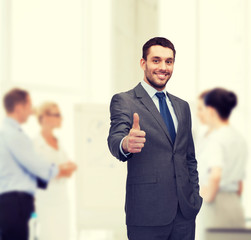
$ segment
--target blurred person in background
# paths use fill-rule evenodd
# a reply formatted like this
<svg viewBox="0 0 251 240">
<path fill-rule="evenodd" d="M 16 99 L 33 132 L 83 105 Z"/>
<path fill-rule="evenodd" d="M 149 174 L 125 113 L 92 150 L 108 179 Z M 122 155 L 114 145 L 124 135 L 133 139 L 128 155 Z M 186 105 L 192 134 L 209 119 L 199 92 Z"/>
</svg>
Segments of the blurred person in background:
<svg viewBox="0 0 251 240">
<path fill-rule="evenodd" d="M 197 103 L 197 116 L 199 120 L 203 125 L 207 125 L 207 121 L 206 108 L 204 101 L 204 96 L 205 98 L 206 94 L 210 92 L 210 90 L 205 90 L 207 91 L 204 91 L 199 95 Z M 206 134 L 207 136 L 207 133 Z"/>
<path fill-rule="evenodd" d="M 71 235 L 70 232 L 70 208 L 68 182 L 66 178 L 54 178 L 51 182 L 46 191 L 38 191 L 36 198 L 36 208 L 41 226 L 39 239 L 44 240 L 53 240 L 57 239 L 64 240 L 69 240 Z M 68 162 L 69 159 L 62 146 L 61 143 L 54 134 L 54 130 L 61 127 L 62 121 L 62 116 L 59 108 L 57 104 L 53 102 L 46 102 L 37 108 L 37 115 L 38 121 L 41 127 L 41 131 L 34 140 L 35 147 L 38 153 L 51 164 L 59 165 Z M 74 170 L 77 166 L 73 163 Z"/>
<path fill-rule="evenodd" d="M 208 126 L 208 130 L 204 136 L 204 140 L 200 142 L 197 154 L 198 158 L 198 165 L 201 189 L 200 193 L 204 200 L 202 208 L 197 220 L 198 224 L 196 239 L 203 240 L 205 236 L 206 229 L 211 228 L 240 228 L 245 227 L 245 219 L 241 203 L 242 183 L 245 173 L 245 166 L 247 158 L 247 148 L 246 143 L 243 138 L 233 126 L 231 126 L 229 118 L 232 111 L 237 104 L 237 96 L 233 92 L 220 88 L 216 88 L 200 94 L 198 105 L 198 116 L 201 122 Z"/>
<path fill-rule="evenodd" d="M 15 88 L 6 93 L 3 100 L 7 116 L 4 120 L 0 133 L 0 240 L 28 240 L 29 233 L 28 222 L 32 212 L 34 211 L 34 197 L 37 186 L 45 188 L 48 182 L 55 177 L 67 177 L 71 175 L 72 171 L 72 167 L 71 163 L 65 163 L 58 165 L 48 162 L 36 152 L 32 142 L 28 136 L 22 130 L 21 125 L 27 121 L 32 112 L 32 104 L 30 96 L 28 92 L 21 89 Z"/>
<path fill-rule="evenodd" d="M 199 157 L 200 156 L 202 155 L 205 148 L 207 148 L 207 138 L 211 130 L 212 129 L 208 126 L 207 119 L 207 110 L 206 106 L 204 102 L 204 98 L 206 95 L 211 90 L 205 90 L 207 91 L 203 91 L 199 96 L 197 100 L 197 116 L 199 120 L 202 125 L 203 129 L 203 131 L 199 132 L 195 142 L 196 148 L 196 153 Z M 202 158 L 198 159 L 198 166 L 199 178 L 207 173 L 202 173 L 203 169 L 203 163 L 201 159 Z M 206 171 L 208 170 L 204 168 Z"/>
</svg>

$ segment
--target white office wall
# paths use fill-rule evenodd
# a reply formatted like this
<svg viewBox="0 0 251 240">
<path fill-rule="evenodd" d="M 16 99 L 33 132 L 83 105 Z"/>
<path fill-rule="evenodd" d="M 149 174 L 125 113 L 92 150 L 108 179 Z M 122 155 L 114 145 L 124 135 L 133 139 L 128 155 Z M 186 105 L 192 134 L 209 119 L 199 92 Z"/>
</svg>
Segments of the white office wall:
<svg viewBox="0 0 251 240">
<path fill-rule="evenodd" d="M 238 96 L 238 107 L 234 113 L 233 120 L 239 129 L 244 133 L 247 131 L 243 126 L 247 126 L 247 118 L 246 109 L 248 109 L 248 97 L 249 93 L 247 88 L 248 80 L 248 69 L 247 65 L 248 57 L 247 48 L 248 50 L 248 44 L 247 40 L 248 30 L 246 29 L 248 12 L 246 9 L 246 0 L 241 0 L 222 1 L 221 5 L 218 1 L 214 0 L 212 1 L 200 1 L 199 9 L 200 13 L 199 19 L 200 23 L 199 30 L 200 43 L 199 48 L 199 60 L 200 64 L 199 75 L 199 90 L 215 87 L 216 86 L 225 87 L 234 91 Z"/>
<path fill-rule="evenodd" d="M 251 23 L 250 18 L 251 8 L 248 0 L 194 0 L 190 1 L 182 0 L 175 1 L 167 0 L 160 0 L 160 20 L 159 28 L 160 34 L 170 39 L 174 44 L 177 50 L 174 75 L 168 84 L 168 90 L 189 101 L 192 110 L 193 120 L 193 126 L 195 134 L 200 130 L 198 119 L 196 117 L 196 97 L 204 90 L 216 87 L 223 87 L 234 91 L 238 96 L 238 106 L 233 112 L 231 119 L 232 124 L 243 134 L 247 141 L 251 153 L 250 125 L 251 106 L 250 95 L 250 58 L 251 54 L 249 42 L 251 31 Z M 247 217 L 251 217 L 251 209 L 250 205 L 251 197 L 251 193 L 249 189 L 251 184 L 251 177 L 249 173 L 251 170 L 251 154 L 250 155 L 247 170 L 243 200 Z"/>
<path fill-rule="evenodd" d="M 250 67 L 251 59 L 251 49 L 250 45 L 251 33 L 251 20 L 250 16 L 251 10 L 251 3 L 247 0 L 246 3 L 246 12 L 247 12 L 246 16 L 247 18 L 246 23 L 246 27 L 245 31 L 247 31 L 246 42 L 248 43 L 246 51 L 247 57 L 245 65 L 248 70 L 247 75 L 247 80 L 245 84 L 246 89 L 245 90 L 247 97 L 247 104 L 245 108 L 244 107 L 246 121 L 244 129 L 245 128 L 246 129 L 245 134 L 248 138 L 249 154 L 249 161 L 247 169 L 246 184 L 246 191 L 250 194 L 247 194 L 246 201 L 249 207 L 245 208 L 247 209 L 249 218 L 250 218 L 251 214 L 251 208 L 249 203 L 251 202 L 251 193 L 250 189 L 251 183 L 251 173 L 250 175 L 251 169 L 251 123 L 251 93 L 250 95 L 251 87 L 251 71 Z"/>
<path fill-rule="evenodd" d="M 1 9 L 5 14 L 1 15 L 1 49 L 1 78 L 0 82 L 1 86 L 1 93 L 15 86 L 21 87 L 30 91 L 35 105 L 40 103 L 45 100 L 57 100 L 64 110 L 69 106 L 73 107 L 77 102 L 87 102 L 108 103 L 110 99 L 111 78 L 110 73 L 110 48 L 111 37 L 110 30 L 111 26 L 110 19 L 110 14 L 111 8 L 109 0 L 105 1 L 99 0 L 67 0 L 63 1 L 55 0 L 25 0 L 21 1 L 15 0 L 10 1 L 6 0 L 1 0 Z M 65 113 L 65 118 L 71 119 L 71 125 L 73 121 L 73 110 Z M 65 142 L 72 147 L 73 137 L 71 137 Z"/>
<path fill-rule="evenodd" d="M 71 160 L 75 161 L 75 150 L 74 105 L 85 102 L 100 103 L 108 103 L 110 99 L 111 80 L 110 73 L 110 30 L 111 26 L 110 19 L 110 0 L 66 0 L 62 1 L 56 0 L 0 0 L 0 7 L 0 83 L 0 96 L 12 87 L 20 87 L 28 90 L 31 94 L 34 107 L 48 100 L 58 102 L 63 115 L 63 126 L 56 133 L 61 139 Z M 25 131 L 32 137 L 38 134 L 39 128 L 36 118 L 32 116 L 24 127 Z M 72 229 L 76 226 L 74 202 L 75 189 L 73 177 L 71 183 L 72 205 L 73 209 L 72 220 Z M 4 115 L 4 111 L 0 107 L 0 121 Z M 76 239 L 76 232 L 72 239 Z"/>
<path fill-rule="evenodd" d="M 233 111 L 232 120 L 232 124 L 239 129 L 246 139 L 249 146 L 249 150 L 251 150 L 250 135 L 250 122 L 251 106 L 249 100 L 250 90 L 250 78 L 249 61 L 250 57 L 249 42 L 250 29 L 248 27 L 250 24 L 249 14 L 250 15 L 249 1 L 245 0 L 217 1 L 216 0 L 210 1 L 202 0 L 199 6 L 199 18 L 200 22 L 199 31 L 200 42 L 199 49 L 199 90 L 220 86 L 233 90 L 238 95 L 238 107 Z M 250 154 L 247 170 L 247 175 L 244 188 L 243 203 L 245 207 L 245 213 L 250 219 L 251 213 L 251 209 L 250 205 L 251 197 L 250 187 L 251 183 L 250 170 L 251 155 Z"/>
<path fill-rule="evenodd" d="M 112 70 L 112 92 L 113 94 L 118 92 L 125 91 L 134 87 L 143 79 L 143 72 L 140 66 L 140 60 L 142 56 L 142 46 L 147 40 L 158 35 L 158 4 L 159 0 L 142 0 L 138 1 L 132 0 L 112 0 L 112 60 L 111 64 Z"/>
<path fill-rule="evenodd" d="M 60 132 L 69 155 L 74 159 L 74 130 L 73 121 L 74 117 L 73 106 L 78 102 L 108 103 L 111 97 L 111 93 L 116 92 L 128 84 L 113 84 L 115 80 L 111 74 L 111 61 L 120 61 L 119 57 L 115 60 L 111 55 L 113 37 L 111 32 L 116 24 L 112 23 L 111 14 L 111 0 L 0 0 L 0 94 L 14 86 L 18 86 L 28 89 L 31 93 L 35 105 L 45 100 L 55 100 L 60 104 L 64 117 L 63 127 Z M 177 55 L 173 77 L 168 84 L 168 89 L 173 93 L 189 101 L 195 114 L 195 100 L 200 91 L 210 87 L 219 86 L 230 88 L 237 92 L 240 99 L 240 103 L 233 116 L 234 123 L 247 137 L 251 135 L 250 123 L 251 119 L 251 98 L 249 93 L 251 89 L 249 64 L 251 53 L 249 42 L 251 31 L 251 24 L 250 20 L 251 6 L 248 0 L 180 0 L 176 1 L 166 0 L 141 0 L 133 7 L 140 8 L 140 13 L 144 5 L 151 13 L 158 9 L 158 22 L 155 26 L 156 30 L 149 31 L 149 25 L 153 29 L 153 25 L 145 24 L 145 17 L 149 23 L 153 14 L 142 14 L 141 24 L 137 26 L 143 35 L 145 26 L 148 36 L 159 34 L 173 41 L 177 50 Z M 138 18 L 133 15 L 137 12 L 129 3 L 126 12 L 132 12 L 128 16 L 124 15 L 122 20 L 126 22 Z M 34 117 L 25 128 L 33 136 L 38 129 Z M 246 187 L 247 190 L 251 183 L 248 176 Z M 251 217 L 251 210 L 246 205 L 247 212 Z M 139 80 L 130 78 L 130 84 Z M 250 197 L 246 196 L 246 203 L 251 201 Z M 3 115 L 3 111 L 0 107 L 0 119 Z M 130 40 L 137 35 L 132 35 Z M 140 59 L 135 59 L 135 64 Z M 248 169 L 251 169 L 250 163 Z M 123 72 L 119 74 L 127 74 Z"/>
<path fill-rule="evenodd" d="M 109 104 L 80 104 L 75 107 L 75 129 L 79 134 L 75 134 L 76 140 L 76 146 L 77 164 L 82 165 L 76 174 L 77 192 L 77 223 L 78 229 L 85 229 L 85 233 L 94 230 L 106 229 L 120 240 L 125 239 L 126 234 L 124 206 L 125 194 L 125 185 L 127 168 L 126 164 L 116 159 L 110 154 L 107 143 L 107 137 L 109 129 Z M 112 238 L 107 239 L 112 240 Z"/>
<path fill-rule="evenodd" d="M 39 1 L 25 0 L 20 1 L 16 0 L 12 0 L 11 7 L 11 14 L 10 27 L 11 31 L 10 40 L 10 81 L 16 84 L 26 84 L 46 87 L 51 88 L 59 87 L 63 88 L 72 89 L 81 87 L 82 62 L 81 61 L 82 54 L 80 50 L 82 46 L 82 33 L 80 30 L 82 25 L 81 12 L 81 0 L 76 0 L 72 1 L 48 0 Z M 55 12 L 57 13 L 55 18 Z"/>
<path fill-rule="evenodd" d="M 197 34 L 198 34 L 197 11 L 197 0 L 180 0 L 176 1 L 166 0 L 159 0 L 159 35 L 167 38 L 172 41 L 176 49 L 176 56 L 173 76 L 168 83 L 167 86 L 167 90 L 187 100 L 193 100 L 196 94 L 198 85 L 197 82 L 197 70 L 198 48 L 198 39 Z"/>
<path fill-rule="evenodd" d="M 85 0 L 84 5 L 85 17 L 84 15 L 85 23 L 84 35 L 85 46 L 85 50 L 83 53 L 85 60 L 85 70 L 84 74 L 85 78 L 86 93 L 87 99 L 85 100 L 98 103 L 108 103 L 110 100 L 112 79 L 111 78 L 111 0 Z"/>
<path fill-rule="evenodd" d="M 4 78 L 5 80 L 7 76 L 6 75 L 7 64 L 6 63 L 7 49 L 6 44 L 7 46 L 8 39 L 6 36 L 8 31 L 7 22 L 8 17 L 9 13 L 7 10 L 7 2 L 5 1 L 0 1 L 0 94 L 2 97 L 3 89 L 3 84 Z M 2 118 L 4 114 L 4 112 L 3 108 L 0 108 L 0 118 Z"/>
</svg>

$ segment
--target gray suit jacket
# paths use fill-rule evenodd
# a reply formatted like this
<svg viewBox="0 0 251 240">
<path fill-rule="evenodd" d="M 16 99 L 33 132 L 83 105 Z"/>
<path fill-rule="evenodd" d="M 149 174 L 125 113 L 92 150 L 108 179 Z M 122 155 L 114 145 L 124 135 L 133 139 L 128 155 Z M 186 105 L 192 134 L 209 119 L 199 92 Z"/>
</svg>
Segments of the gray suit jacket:
<svg viewBox="0 0 251 240">
<path fill-rule="evenodd" d="M 188 103 L 168 93 L 178 120 L 178 128 L 175 143 L 173 144 L 166 126 L 158 110 L 149 95 L 139 83 L 135 88 L 127 92 L 114 95 L 111 101 L 110 109 L 111 115 L 111 125 L 108 140 L 109 149 L 114 156 L 122 161 L 127 161 L 127 166 L 128 170 L 126 188 L 126 202 L 125 206 L 126 214 L 126 221 L 127 225 L 142 226 L 162 226 L 170 223 L 175 218 L 178 204 L 184 216 L 189 219 L 195 218 L 202 204 L 202 199 L 199 195 L 198 175 L 197 168 L 197 162 L 195 158 L 194 147 L 191 130 L 191 120 L 190 111 Z M 144 147 L 140 153 L 131 154 L 126 158 L 121 154 L 119 146 L 121 141 L 129 132 L 132 126 L 133 120 L 133 113 L 139 113 L 141 130 L 146 131 L 146 142 Z"/>
</svg>

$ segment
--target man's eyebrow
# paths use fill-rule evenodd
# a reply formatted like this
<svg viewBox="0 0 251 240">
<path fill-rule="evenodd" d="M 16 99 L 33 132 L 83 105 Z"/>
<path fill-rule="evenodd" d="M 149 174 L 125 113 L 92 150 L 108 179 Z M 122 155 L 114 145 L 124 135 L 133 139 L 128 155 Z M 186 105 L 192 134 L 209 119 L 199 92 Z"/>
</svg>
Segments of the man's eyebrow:
<svg viewBox="0 0 251 240">
<path fill-rule="evenodd" d="M 161 59 L 161 57 L 157 56 L 153 56 L 152 59 Z M 170 58 L 165 59 L 167 60 L 174 60 L 174 58 L 170 57 Z"/>
</svg>

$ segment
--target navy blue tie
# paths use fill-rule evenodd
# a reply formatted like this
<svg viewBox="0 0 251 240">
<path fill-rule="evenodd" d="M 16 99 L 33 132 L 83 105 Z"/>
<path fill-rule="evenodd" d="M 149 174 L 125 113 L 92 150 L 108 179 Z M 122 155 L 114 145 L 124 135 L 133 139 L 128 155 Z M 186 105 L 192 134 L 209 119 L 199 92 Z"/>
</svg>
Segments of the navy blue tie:
<svg viewBox="0 0 251 240">
<path fill-rule="evenodd" d="M 163 92 L 157 92 L 156 94 L 157 98 L 158 96 L 159 102 L 160 113 L 163 118 L 164 121 L 166 125 L 170 135 L 173 143 L 174 143 L 176 135 L 175 129 L 172 117 L 168 108 L 166 101 L 165 93 Z"/>
</svg>

